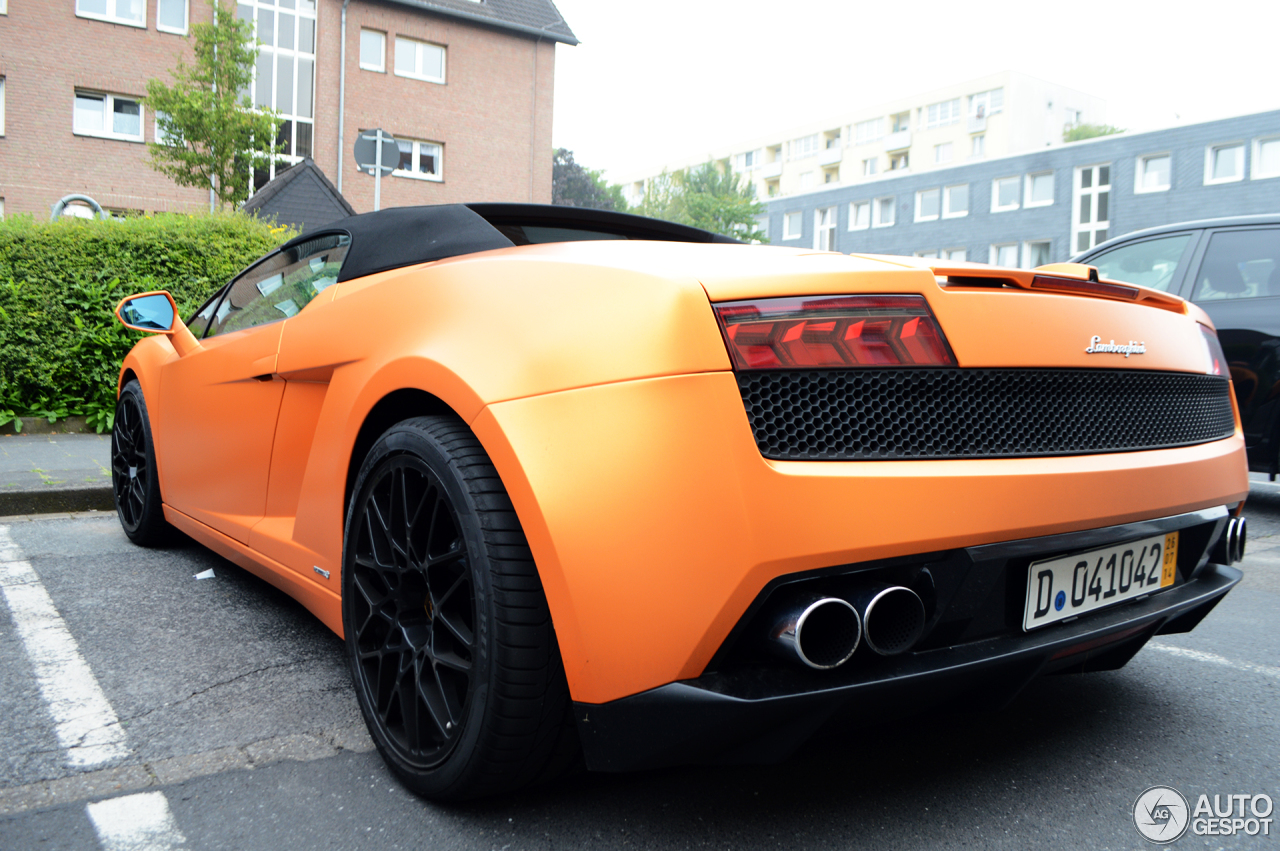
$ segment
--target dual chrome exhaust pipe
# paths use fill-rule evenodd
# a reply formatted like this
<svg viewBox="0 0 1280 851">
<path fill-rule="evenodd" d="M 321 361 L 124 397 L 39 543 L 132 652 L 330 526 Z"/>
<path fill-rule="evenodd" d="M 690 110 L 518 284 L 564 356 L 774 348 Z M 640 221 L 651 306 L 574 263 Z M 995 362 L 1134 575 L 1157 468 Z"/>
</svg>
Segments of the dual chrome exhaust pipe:
<svg viewBox="0 0 1280 851">
<path fill-rule="evenodd" d="M 1247 537 L 1247 526 L 1245 517 L 1240 516 L 1230 518 L 1225 529 L 1214 548 L 1211 558 L 1216 563 L 1231 565 L 1243 560 Z"/>
<path fill-rule="evenodd" d="M 830 670 L 850 659 L 864 638 L 871 651 L 884 656 L 897 655 L 910 649 L 922 635 L 926 618 L 924 606 L 918 595 L 908 587 L 882 585 L 868 585 L 845 598 L 812 594 L 793 600 L 774 621 L 769 633 L 770 645 L 776 653 L 817 670 Z"/>
</svg>

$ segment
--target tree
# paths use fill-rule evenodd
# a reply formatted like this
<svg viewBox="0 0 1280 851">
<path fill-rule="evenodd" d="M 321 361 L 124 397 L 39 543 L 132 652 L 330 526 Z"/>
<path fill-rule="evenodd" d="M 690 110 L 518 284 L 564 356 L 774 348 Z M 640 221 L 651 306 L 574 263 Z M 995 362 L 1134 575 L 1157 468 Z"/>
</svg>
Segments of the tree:
<svg viewBox="0 0 1280 851">
<path fill-rule="evenodd" d="M 560 147 L 553 154 L 553 187 L 552 204 L 557 205 L 581 207 L 621 212 L 627 210 L 627 203 L 623 197 L 621 187 L 615 184 L 609 184 L 602 178 L 602 171 L 587 169 L 574 161 L 573 152 Z"/>
<path fill-rule="evenodd" d="M 1064 143 L 1120 133 L 1124 132 L 1124 129 L 1104 124 L 1098 124 L 1082 123 L 1065 128 L 1063 134 Z"/>
<path fill-rule="evenodd" d="M 765 205 L 755 199 L 753 186 L 727 166 L 723 168 L 710 161 L 694 169 L 672 173 L 664 173 L 650 181 L 643 200 L 636 210 L 640 214 L 688 225 L 746 241 L 767 242 L 767 235 L 758 228 L 758 220 L 765 212 Z"/>
<path fill-rule="evenodd" d="M 151 167 L 184 186 L 212 189 L 221 204 L 239 204 L 248 198 L 251 170 L 268 166 L 282 147 L 276 142 L 280 120 L 273 111 L 252 106 L 247 95 L 258 53 L 252 22 L 237 19 L 234 5 L 221 6 L 220 0 L 208 0 L 214 11 L 213 22 L 193 25 L 195 63 L 189 66 L 181 58 L 172 72 L 174 83 L 171 87 L 156 79 L 148 80 L 145 104 L 155 112 L 159 141 L 148 145 Z"/>
</svg>

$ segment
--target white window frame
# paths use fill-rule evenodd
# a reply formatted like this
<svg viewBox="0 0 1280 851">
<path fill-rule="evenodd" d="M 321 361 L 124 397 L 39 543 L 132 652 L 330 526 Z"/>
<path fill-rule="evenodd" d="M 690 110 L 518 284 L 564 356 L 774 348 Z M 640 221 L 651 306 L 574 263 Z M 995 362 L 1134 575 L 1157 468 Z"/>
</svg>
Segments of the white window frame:
<svg viewBox="0 0 1280 851">
<path fill-rule="evenodd" d="M 1048 251 L 1052 252 L 1052 239 L 1037 239 L 1024 241 L 1022 245 L 1021 252 L 1022 264 L 1023 268 L 1036 268 L 1031 265 L 1032 259 L 1032 246 L 1040 244 L 1044 244 L 1048 246 Z"/>
<path fill-rule="evenodd" d="M 1005 181 L 1015 181 L 1015 186 L 1020 189 L 1021 187 L 1021 180 L 1018 175 L 997 178 L 992 180 L 991 199 L 991 212 L 1004 212 L 1020 209 L 1020 205 L 1019 200 L 1021 196 L 1021 192 L 1015 192 L 1015 199 L 1011 204 L 1003 206 L 999 206 L 999 185 Z"/>
<path fill-rule="evenodd" d="M 915 252 L 914 257 L 921 259 L 939 259 L 940 252 L 932 249 L 930 250 L 924 250 Z"/>
<path fill-rule="evenodd" d="M 896 219 L 896 201 L 895 196 L 882 196 L 874 199 L 872 211 L 872 228 L 884 228 L 894 226 Z M 887 209 L 889 212 L 888 221 L 880 221 L 879 214 L 882 209 Z"/>
<path fill-rule="evenodd" d="M 382 73 L 386 73 L 386 59 L 387 33 L 376 29 L 362 27 L 360 31 L 359 56 L 359 69 Z M 378 65 L 366 64 L 364 57 L 364 41 L 366 33 L 378 36 L 380 44 Z"/>
<path fill-rule="evenodd" d="M 917 190 L 915 194 L 915 216 L 914 220 L 917 222 L 934 221 L 940 217 L 942 205 L 942 192 L 940 188 L 935 186 L 924 189 Z M 929 193 L 936 193 L 938 213 L 930 215 L 921 214 L 922 204 L 924 196 Z"/>
<path fill-rule="evenodd" d="M 395 49 L 397 60 L 393 62 L 393 69 L 396 76 L 440 84 L 445 84 L 447 76 L 447 46 L 428 41 L 400 35 L 395 36 Z M 419 53 L 419 46 L 438 48 L 441 52 L 441 74 L 438 78 L 425 75 L 417 70 L 421 68 L 421 57 Z M 403 45 L 411 46 L 415 54 L 414 60 L 415 72 L 400 71 L 398 59 Z"/>
<path fill-rule="evenodd" d="M 958 97 L 931 104 L 921 108 L 922 116 L 922 129 L 928 129 L 945 126 L 959 122 L 961 118 L 962 100 Z"/>
<path fill-rule="evenodd" d="M 948 163 L 952 161 L 954 157 L 954 144 L 951 142 L 945 142 L 934 145 L 934 162 L 939 165 Z"/>
<path fill-rule="evenodd" d="M 73 135 L 143 143 L 145 139 L 145 109 L 141 102 L 143 98 L 77 89 L 73 96 Z M 103 97 L 103 131 L 92 131 L 76 128 L 75 123 L 75 101 L 82 96 L 87 97 Z M 108 129 L 112 124 L 112 117 L 114 113 L 114 105 L 117 98 L 139 104 L 139 131 L 137 135 L 120 134 Z"/>
<path fill-rule="evenodd" d="M 838 223 L 838 208 L 834 206 L 815 208 L 814 215 L 814 250 L 835 251 L 836 235 Z M 825 235 L 828 245 L 824 248 L 822 242 Z M 823 223 L 824 213 L 827 217 L 826 224 Z"/>
<path fill-rule="evenodd" d="M 435 141 L 396 137 L 397 143 L 409 141 L 412 145 L 412 155 L 415 166 L 419 162 L 422 155 L 422 146 L 429 145 L 436 147 L 436 172 L 432 174 L 422 172 L 418 170 L 404 170 L 397 168 L 391 172 L 392 176 L 435 182 L 443 182 L 443 144 Z"/>
<path fill-rule="evenodd" d="M 1003 108 L 1003 88 L 999 88 L 976 93 L 968 96 L 968 114 L 977 117 L 981 107 L 982 117 L 1000 113 Z M 998 103 L 992 107 L 992 101 L 996 99 L 999 94 Z"/>
<path fill-rule="evenodd" d="M 76 0 L 75 16 L 83 18 L 97 20 L 145 29 L 147 17 L 147 0 L 141 0 L 142 13 L 140 21 L 116 15 L 120 4 L 128 4 L 131 0 L 106 0 L 108 12 L 104 15 L 81 11 L 80 0 Z"/>
<path fill-rule="evenodd" d="M 1051 189 L 1054 188 L 1054 174 L 1053 170 L 1045 170 L 1036 172 L 1028 173 L 1025 177 L 1025 185 L 1023 207 L 1028 208 L 1049 206 L 1054 203 L 1053 192 L 1050 193 L 1050 198 L 1046 201 L 1032 201 L 1032 191 L 1033 183 L 1035 178 L 1048 176 L 1050 181 Z"/>
<path fill-rule="evenodd" d="M 962 247 L 944 249 L 941 253 L 941 258 L 951 262 L 967 262 L 967 249 Z"/>
<path fill-rule="evenodd" d="M 1272 136 L 1268 137 L 1259 137 L 1252 140 L 1252 157 L 1250 167 L 1250 178 L 1256 180 L 1280 177 L 1280 157 L 1278 157 L 1277 168 L 1270 172 L 1263 172 L 1261 167 L 1262 159 L 1262 149 L 1264 145 L 1274 144 L 1280 150 L 1280 136 Z"/>
<path fill-rule="evenodd" d="M 186 36 L 189 32 L 190 22 L 190 5 L 189 0 L 158 0 L 156 11 L 156 27 L 157 31 Z M 160 24 L 160 4 L 167 2 L 181 2 L 183 10 L 183 26 L 180 28 L 174 28 Z"/>
<path fill-rule="evenodd" d="M 1245 142 L 1241 140 L 1236 141 L 1206 145 L 1205 158 L 1204 185 L 1211 185 L 1238 182 L 1243 181 L 1245 174 Z M 1213 163 L 1215 153 L 1233 148 L 1239 150 L 1239 169 L 1235 177 L 1213 179 Z"/>
<path fill-rule="evenodd" d="M 862 176 L 867 177 L 875 176 L 878 172 L 878 156 L 863 159 L 862 164 Z"/>
<path fill-rule="evenodd" d="M 0 15 L 7 15 L 7 0 L 0 0 Z M 0 204 L 0 218 L 3 218 L 2 204 Z M 1 203 L 3 199 L 0 199 Z"/>
<path fill-rule="evenodd" d="M 854 145 L 870 144 L 884 137 L 885 119 L 882 117 L 855 123 L 854 128 Z"/>
<path fill-rule="evenodd" d="M 1135 171 L 1134 194 L 1145 194 L 1168 191 L 1171 187 L 1173 174 L 1172 155 L 1171 151 L 1160 152 L 1142 155 L 1135 158 Z M 1161 186 L 1147 188 L 1143 185 L 1144 167 L 1148 162 L 1162 157 L 1169 159 L 1169 183 Z"/>
<path fill-rule="evenodd" d="M 967 216 L 969 211 L 969 206 L 970 196 L 968 183 L 945 186 L 943 192 L 942 218 L 958 218 Z M 951 201 L 952 195 L 952 191 L 963 187 L 966 191 L 966 202 L 964 210 L 955 211 L 951 209 L 952 205 Z"/>
<path fill-rule="evenodd" d="M 849 203 L 847 230 L 852 231 L 870 229 L 872 218 L 872 203 L 869 199 L 862 201 L 855 201 Z M 859 209 L 865 209 L 866 213 L 865 220 L 865 224 L 858 224 L 858 213 Z"/>
<path fill-rule="evenodd" d="M 1000 265 L 999 260 L 1000 250 L 1004 248 L 1012 248 L 1014 252 L 1014 258 L 1013 262 L 1005 265 L 1006 268 L 1017 268 L 1019 259 L 1019 243 L 1014 242 L 1010 243 L 998 243 L 990 245 L 989 260 L 990 265 Z"/>
<path fill-rule="evenodd" d="M 803 234 L 803 211 L 791 211 L 783 213 L 783 240 L 789 240 L 800 239 Z M 793 221 L 798 229 L 793 232 L 792 227 Z"/>
<path fill-rule="evenodd" d="M 985 158 L 985 133 L 979 133 L 971 136 L 971 150 L 970 159 L 981 159 Z"/>
</svg>

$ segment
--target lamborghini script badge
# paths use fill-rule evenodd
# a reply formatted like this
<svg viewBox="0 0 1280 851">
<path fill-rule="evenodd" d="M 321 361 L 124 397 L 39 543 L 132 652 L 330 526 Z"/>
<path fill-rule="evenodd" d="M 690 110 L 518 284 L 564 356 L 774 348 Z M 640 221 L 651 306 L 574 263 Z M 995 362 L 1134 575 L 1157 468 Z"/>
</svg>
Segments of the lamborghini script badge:
<svg viewBox="0 0 1280 851">
<path fill-rule="evenodd" d="M 1145 343 L 1130 340 L 1126 343 L 1117 344 L 1113 339 L 1107 343 L 1101 342 L 1100 336 L 1094 335 L 1091 339 L 1089 347 L 1085 349 L 1085 353 L 1113 353 L 1122 354 L 1127 358 L 1132 354 L 1144 354 L 1146 350 Z"/>
</svg>

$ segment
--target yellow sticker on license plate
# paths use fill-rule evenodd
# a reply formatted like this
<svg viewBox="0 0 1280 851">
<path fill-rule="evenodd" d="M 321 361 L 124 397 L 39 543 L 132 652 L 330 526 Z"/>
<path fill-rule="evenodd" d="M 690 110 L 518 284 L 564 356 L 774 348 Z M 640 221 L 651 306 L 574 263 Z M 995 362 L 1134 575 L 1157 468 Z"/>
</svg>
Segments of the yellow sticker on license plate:
<svg viewBox="0 0 1280 851">
<path fill-rule="evenodd" d="M 1130 542 L 1033 563 L 1029 568 L 1023 630 L 1030 630 L 1153 593 L 1175 585 L 1179 532 L 1173 532 Z"/>
</svg>

